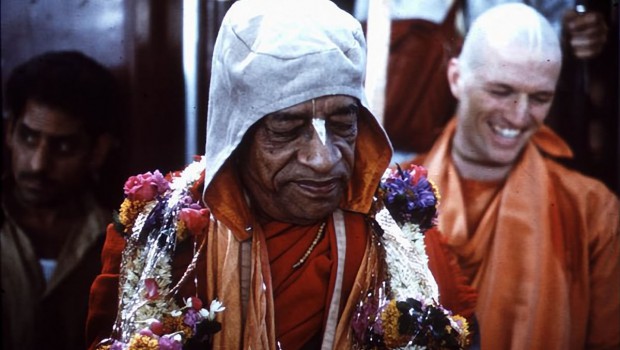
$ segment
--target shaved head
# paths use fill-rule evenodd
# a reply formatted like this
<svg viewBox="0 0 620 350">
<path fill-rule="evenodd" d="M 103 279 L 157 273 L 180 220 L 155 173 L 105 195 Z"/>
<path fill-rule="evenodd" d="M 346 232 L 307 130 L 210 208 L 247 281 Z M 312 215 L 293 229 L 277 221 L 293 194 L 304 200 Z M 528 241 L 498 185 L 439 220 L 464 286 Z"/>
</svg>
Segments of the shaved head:
<svg viewBox="0 0 620 350">
<path fill-rule="evenodd" d="M 522 4 L 511 3 L 494 7 L 477 18 L 466 37 L 461 55 L 451 60 L 448 67 L 448 79 L 452 93 L 459 101 L 456 113 L 457 119 L 457 129 L 453 140 L 452 157 L 461 175 L 465 178 L 484 180 L 498 180 L 505 178 L 531 137 L 543 123 L 549 111 L 554 95 L 561 68 L 561 48 L 555 32 L 547 20 L 532 8 Z"/>
<path fill-rule="evenodd" d="M 478 68 L 486 62 L 488 53 L 499 52 L 508 53 L 512 52 L 517 48 L 521 53 L 525 52 L 533 57 L 537 57 L 546 62 L 561 62 L 561 48 L 556 32 L 546 19 L 531 7 L 520 3 L 510 3 L 496 6 L 485 12 L 476 19 L 466 37 L 461 54 L 459 58 L 462 74 L 466 74 L 469 70 Z"/>
</svg>

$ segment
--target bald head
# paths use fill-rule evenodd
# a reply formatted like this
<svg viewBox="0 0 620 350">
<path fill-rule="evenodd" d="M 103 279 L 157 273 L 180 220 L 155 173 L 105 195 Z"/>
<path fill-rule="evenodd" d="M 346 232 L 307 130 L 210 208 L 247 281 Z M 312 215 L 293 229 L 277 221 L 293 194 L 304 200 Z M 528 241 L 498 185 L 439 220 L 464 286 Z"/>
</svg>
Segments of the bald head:
<svg viewBox="0 0 620 350">
<path fill-rule="evenodd" d="M 550 24 L 534 10 L 523 4 L 508 4 L 495 7 L 482 14 L 474 23 L 465 41 L 461 56 L 450 61 L 448 68 L 448 79 L 452 93 L 459 101 L 456 113 L 457 126 L 452 145 L 452 157 L 460 174 L 465 178 L 487 181 L 504 179 L 512 168 L 524 148 L 546 118 L 552 102 L 561 68 L 561 53 L 558 39 Z"/>
<path fill-rule="evenodd" d="M 529 6 L 519 3 L 510 3 L 493 7 L 481 15 L 476 19 L 466 37 L 459 59 L 463 75 L 469 70 L 478 68 L 485 63 L 489 54 L 497 52 L 507 54 L 519 52 L 520 56 L 525 54 L 531 57 L 538 57 L 544 62 L 561 62 L 561 50 L 559 41 L 553 28 L 545 18 Z"/>
</svg>

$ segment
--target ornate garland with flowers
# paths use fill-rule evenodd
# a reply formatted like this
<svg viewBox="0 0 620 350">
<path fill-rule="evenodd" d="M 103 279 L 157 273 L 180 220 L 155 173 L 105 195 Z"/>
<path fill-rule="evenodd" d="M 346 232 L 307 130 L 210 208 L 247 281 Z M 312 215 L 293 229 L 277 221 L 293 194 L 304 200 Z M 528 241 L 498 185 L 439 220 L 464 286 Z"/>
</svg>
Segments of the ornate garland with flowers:
<svg viewBox="0 0 620 350">
<path fill-rule="evenodd" d="M 222 327 L 215 319 L 217 313 L 224 311 L 224 306 L 217 300 L 213 300 L 207 310 L 196 296 L 186 296 L 180 306 L 175 300 L 180 285 L 186 281 L 194 268 L 210 222 L 210 212 L 201 205 L 199 189 L 206 164 L 202 156 L 181 172 L 164 176 L 158 171 L 130 177 L 124 187 L 126 197 L 115 220 L 116 229 L 125 236 L 127 242 L 122 258 L 119 285 L 119 305 L 112 338 L 102 341 L 97 348 L 101 350 L 174 350 L 201 348 Z M 371 216 L 375 231 L 380 232 L 378 244 L 385 263 L 385 271 L 376 275 L 373 286 L 362 296 L 352 321 L 352 327 L 358 349 L 461 349 L 467 346 L 468 326 L 465 319 L 446 310 L 438 302 L 438 288 L 429 269 L 423 238 L 424 232 L 435 225 L 439 195 L 435 186 L 427 178 L 425 168 L 413 165 L 408 169 L 389 170 L 385 172 L 376 194 L 374 209 Z M 172 286 L 171 259 L 177 242 L 193 238 L 194 246 L 194 257 L 181 279 Z"/>
<path fill-rule="evenodd" d="M 439 195 L 436 187 L 427 177 L 426 169 L 420 166 L 412 165 L 407 169 L 386 170 L 376 194 L 374 212 L 374 229 L 380 233 L 379 244 L 386 262 L 386 271 L 376 276 L 372 287 L 362 296 L 352 321 L 352 327 L 356 342 L 356 347 L 360 349 L 464 349 L 468 344 L 468 324 L 464 317 L 452 314 L 438 303 L 438 287 L 428 267 L 428 258 L 425 251 L 424 232 L 436 225 L 437 210 Z"/>
<path fill-rule="evenodd" d="M 179 288 L 187 279 L 194 267 L 200 250 L 197 242 L 202 236 L 202 245 L 208 229 L 210 212 L 201 205 L 199 191 L 192 191 L 195 185 L 199 184 L 205 168 L 205 160 L 200 156 L 182 172 L 164 176 L 158 171 L 130 177 L 124 187 L 126 197 L 115 220 L 116 230 L 126 236 L 127 243 L 123 253 L 120 272 L 118 312 L 113 331 L 113 337 L 102 341 L 97 348 L 103 350 L 180 350 L 208 341 L 209 337 L 220 330 L 220 325 L 215 319 L 217 313 L 224 311 L 224 306 L 217 300 L 212 301 L 208 309 L 203 307 L 202 301 L 195 296 L 183 297 L 184 305 L 178 305 L 175 298 Z M 171 259 L 176 243 L 189 238 L 194 239 L 194 257 L 183 276 L 173 287 Z"/>
</svg>

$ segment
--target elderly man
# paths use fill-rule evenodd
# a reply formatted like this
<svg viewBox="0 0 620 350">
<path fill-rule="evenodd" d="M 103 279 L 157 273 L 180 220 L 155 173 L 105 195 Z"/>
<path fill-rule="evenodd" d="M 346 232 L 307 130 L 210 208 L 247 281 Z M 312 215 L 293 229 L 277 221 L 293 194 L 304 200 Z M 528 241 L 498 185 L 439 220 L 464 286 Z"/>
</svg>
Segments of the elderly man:
<svg viewBox="0 0 620 350">
<path fill-rule="evenodd" d="M 459 101 L 456 115 L 429 153 L 416 160 L 427 166 L 430 178 L 438 183 L 443 198 L 439 227 L 479 296 L 476 312 L 482 335 L 482 349 L 610 349 L 620 347 L 620 288 L 619 211 L 618 199 L 599 182 L 563 167 L 551 158 L 570 156 L 571 152 L 563 141 L 543 124 L 552 101 L 561 63 L 561 52 L 557 37 L 548 22 L 534 10 L 522 4 L 499 5 L 482 14 L 473 25 L 465 41 L 461 55 L 449 63 L 448 77 L 452 92 Z"/>
<path fill-rule="evenodd" d="M 376 336 L 379 328 L 367 325 L 376 321 L 377 308 L 397 289 L 408 290 L 398 307 L 417 308 L 416 298 L 426 295 L 433 299 L 433 282 L 420 273 L 412 283 L 391 286 L 383 283 L 391 266 L 400 266 L 406 278 L 415 274 L 416 257 L 394 258 L 388 265 L 385 256 L 393 226 L 384 228 L 382 237 L 372 229 L 376 223 L 370 215 L 373 196 L 392 154 L 384 132 L 367 108 L 363 90 L 365 43 L 360 24 L 329 1 L 245 1 L 235 2 L 224 19 L 214 50 L 205 157 L 165 180 L 158 171 L 130 178 L 125 187 L 127 198 L 121 207 L 118 222 L 109 228 L 103 259 L 104 269 L 92 287 L 88 334 L 92 347 L 152 346 L 168 349 L 171 343 L 189 348 L 246 349 L 345 349 L 357 344 L 381 346 L 386 338 L 397 344 L 402 337 Z M 442 339 L 418 340 L 421 344 L 448 344 L 460 322 L 425 304 L 411 324 L 411 335 L 425 333 L 437 324 L 434 334 Z M 167 296 L 184 298 L 186 306 L 180 309 L 170 306 Z M 437 264 L 445 268 L 447 259 L 438 251 Z M 400 311 L 385 319 L 398 323 Z M 414 246 L 403 239 L 399 241 L 414 252 Z M 445 279 L 454 278 L 448 267 Z M 386 324 L 384 330 L 400 331 Z M 460 305 L 457 292 L 453 305 Z M 202 301 L 213 301 L 203 308 Z"/>
<path fill-rule="evenodd" d="M 71 51 L 47 52 L 34 57 L 13 70 L 7 82 L 5 92 L 8 120 L 5 136 L 10 162 L 3 184 L 2 199 L 3 218 L 0 239 L 2 270 L 2 349 L 84 349 L 84 326 L 88 309 L 89 288 L 102 266 L 98 257 L 103 245 L 106 225 L 112 219 L 110 209 L 105 209 L 95 195 L 96 176 L 100 175 L 113 139 L 114 126 L 119 117 L 120 101 L 116 82 L 112 74 L 99 63 L 79 52 Z"/>
</svg>

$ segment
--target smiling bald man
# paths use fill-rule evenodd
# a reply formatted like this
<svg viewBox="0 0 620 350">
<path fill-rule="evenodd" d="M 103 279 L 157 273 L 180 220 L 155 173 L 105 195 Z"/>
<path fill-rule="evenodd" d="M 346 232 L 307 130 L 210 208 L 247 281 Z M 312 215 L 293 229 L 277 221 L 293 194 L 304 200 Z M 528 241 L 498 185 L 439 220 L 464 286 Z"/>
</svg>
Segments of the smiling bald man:
<svg viewBox="0 0 620 350">
<path fill-rule="evenodd" d="M 619 208 L 617 197 L 601 183 L 562 166 L 552 158 L 573 156 L 563 140 L 544 124 L 553 99 L 562 59 L 558 39 L 550 24 L 532 8 L 521 4 L 507 4 L 492 8 L 478 18 L 466 37 L 461 55 L 450 62 L 447 72 L 451 90 L 459 102 L 456 115 L 429 153 L 413 160 L 428 167 L 430 177 L 441 189 L 442 202 L 439 227 L 467 275 L 470 283 L 479 293 L 476 315 L 480 323 L 482 349 L 617 349 L 620 345 L 620 295 Z"/>
</svg>

